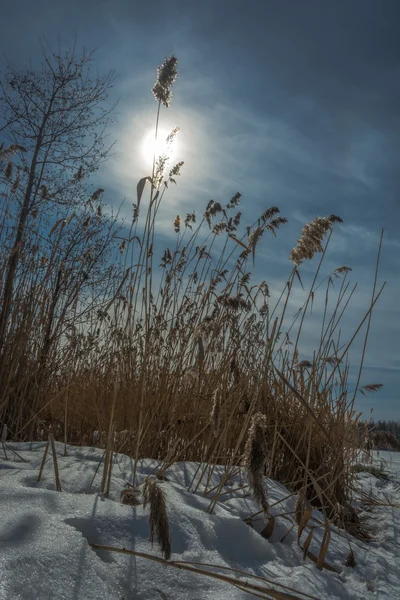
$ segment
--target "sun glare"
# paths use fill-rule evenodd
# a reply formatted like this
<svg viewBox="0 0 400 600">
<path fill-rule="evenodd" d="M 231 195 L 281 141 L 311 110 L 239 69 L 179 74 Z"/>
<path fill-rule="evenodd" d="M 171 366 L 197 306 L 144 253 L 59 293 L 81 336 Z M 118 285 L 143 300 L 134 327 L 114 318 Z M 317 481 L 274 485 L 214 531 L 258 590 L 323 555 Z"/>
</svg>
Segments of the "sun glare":
<svg viewBox="0 0 400 600">
<path fill-rule="evenodd" d="M 157 140 L 155 140 L 154 134 L 154 130 L 149 131 L 143 140 L 142 149 L 142 155 L 148 166 L 152 165 L 154 154 L 157 158 L 164 155 L 168 155 L 168 163 L 175 157 L 177 150 L 177 138 L 176 135 L 172 143 L 167 144 L 167 138 L 171 132 L 166 130 L 161 129 L 158 133 Z"/>
</svg>

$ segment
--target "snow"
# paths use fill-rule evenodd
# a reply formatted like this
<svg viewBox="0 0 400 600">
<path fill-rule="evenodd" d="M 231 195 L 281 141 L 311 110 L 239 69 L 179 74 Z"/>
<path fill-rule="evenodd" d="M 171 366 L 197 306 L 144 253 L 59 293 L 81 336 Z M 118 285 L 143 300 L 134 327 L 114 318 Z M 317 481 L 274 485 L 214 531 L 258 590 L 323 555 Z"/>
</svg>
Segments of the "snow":
<svg viewBox="0 0 400 600">
<path fill-rule="evenodd" d="M 103 454 L 100 449 L 68 446 L 67 456 L 63 456 L 64 445 L 56 443 L 62 491 L 57 493 L 50 451 L 39 484 L 37 480 L 45 446 L 43 442 L 0 445 L 0 600 L 66 599 L 171 600 L 247 600 L 255 596 L 227 583 L 170 567 L 140 557 L 90 548 L 89 542 L 133 550 L 162 557 L 157 544 L 152 547 L 149 538 L 149 513 L 140 506 L 122 505 L 118 499 L 125 484 L 132 481 L 133 460 L 125 455 L 115 454 L 109 499 L 99 493 L 101 466 L 92 486 L 92 480 Z M 297 525 L 290 532 L 294 498 L 285 487 L 273 481 L 267 481 L 272 514 L 276 516 L 275 529 L 268 540 L 261 536 L 262 520 L 254 521 L 254 530 L 242 520 L 260 509 L 249 496 L 239 473 L 224 485 L 224 493 L 212 513 L 208 512 L 211 496 L 204 497 L 202 484 L 195 493 L 188 490 L 199 466 L 192 463 L 176 463 L 165 472 L 166 480 L 160 483 L 165 492 L 170 526 L 172 553 L 171 561 L 186 561 L 219 566 L 202 568 L 261 585 L 268 584 L 222 568 L 238 569 L 288 587 L 295 591 L 275 588 L 301 598 L 306 594 L 314 598 L 345 599 L 400 599 L 400 454 L 380 453 L 377 463 L 383 458 L 390 480 L 382 481 L 365 472 L 360 474 L 359 483 L 382 503 L 370 515 L 376 538 L 369 544 L 357 541 L 334 527 L 326 561 L 340 572 L 319 571 L 311 560 L 303 561 L 303 553 L 297 543 Z M 142 460 L 138 470 L 139 483 L 156 472 L 156 461 Z M 210 488 L 219 484 L 225 468 L 219 466 L 210 476 Z M 317 555 L 323 534 L 322 530 L 316 530 L 310 550 Z M 343 566 L 349 551 L 349 540 L 353 549 L 357 565 L 353 568 Z M 323 516 L 314 511 L 315 525 Z"/>
</svg>

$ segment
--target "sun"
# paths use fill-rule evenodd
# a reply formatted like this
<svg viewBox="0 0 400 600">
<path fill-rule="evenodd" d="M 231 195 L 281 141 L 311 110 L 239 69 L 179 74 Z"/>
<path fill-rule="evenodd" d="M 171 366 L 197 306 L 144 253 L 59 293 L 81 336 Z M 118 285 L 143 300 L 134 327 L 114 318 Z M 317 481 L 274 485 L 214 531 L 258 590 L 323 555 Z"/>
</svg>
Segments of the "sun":
<svg viewBox="0 0 400 600">
<path fill-rule="evenodd" d="M 157 140 L 155 140 L 154 130 L 150 130 L 145 137 L 142 144 L 142 155 L 147 165 L 152 167 L 154 154 L 157 158 L 164 155 L 168 156 L 168 162 L 171 162 L 176 155 L 177 151 L 177 136 L 175 135 L 173 140 L 168 142 L 168 138 L 172 132 L 164 129 L 160 129 L 157 136 Z"/>
</svg>

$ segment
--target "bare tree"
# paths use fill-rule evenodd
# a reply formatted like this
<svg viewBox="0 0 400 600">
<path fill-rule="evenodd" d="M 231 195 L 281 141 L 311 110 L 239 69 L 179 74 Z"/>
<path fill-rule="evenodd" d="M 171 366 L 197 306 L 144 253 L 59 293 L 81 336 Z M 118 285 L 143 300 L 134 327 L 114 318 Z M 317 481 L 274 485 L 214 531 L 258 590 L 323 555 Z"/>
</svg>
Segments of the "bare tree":
<svg viewBox="0 0 400 600">
<path fill-rule="evenodd" d="M 92 54 L 85 51 L 78 53 L 74 47 L 63 54 L 54 52 L 42 45 L 43 61 L 39 70 L 26 69 L 21 71 L 9 64 L 4 79 L 0 83 L 0 131 L 9 144 L 8 148 L 3 146 L 2 154 L 8 161 L 4 178 L 12 184 L 11 189 L 18 203 L 15 232 L 2 287 L 0 315 L 0 352 L 3 345 L 7 329 L 20 252 L 24 243 L 24 236 L 28 217 L 54 203 L 71 206 L 80 204 L 87 193 L 86 183 L 88 178 L 106 157 L 109 151 L 105 146 L 105 130 L 113 107 L 107 109 L 103 105 L 112 86 L 114 75 L 110 72 L 103 76 L 93 73 Z M 13 180 L 13 168 L 16 172 Z"/>
</svg>

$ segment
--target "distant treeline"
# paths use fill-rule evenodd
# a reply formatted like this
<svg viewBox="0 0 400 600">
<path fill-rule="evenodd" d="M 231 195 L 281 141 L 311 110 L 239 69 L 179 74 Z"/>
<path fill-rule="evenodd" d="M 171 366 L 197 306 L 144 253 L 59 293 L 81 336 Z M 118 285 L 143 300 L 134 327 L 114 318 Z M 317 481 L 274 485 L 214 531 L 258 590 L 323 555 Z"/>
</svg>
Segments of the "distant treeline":
<svg viewBox="0 0 400 600">
<path fill-rule="evenodd" d="M 388 432 L 400 439 L 400 421 L 386 420 L 383 421 L 379 420 L 375 422 L 375 421 L 370 422 L 369 428 L 377 431 L 381 431 Z"/>
<path fill-rule="evenodd" d="M 378 450 L 400 451 L 400 422 L 392 421 L 384 421 L 378 420 L 377 422 L 369 421 L 359 422 L 359 426 L 360 444 L 364 449 L 369 450 L 373 449 Z"/>
</svg>

